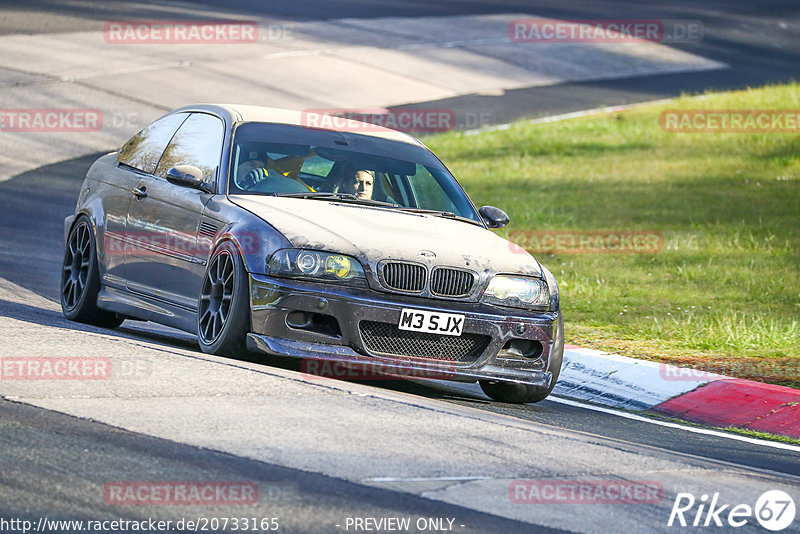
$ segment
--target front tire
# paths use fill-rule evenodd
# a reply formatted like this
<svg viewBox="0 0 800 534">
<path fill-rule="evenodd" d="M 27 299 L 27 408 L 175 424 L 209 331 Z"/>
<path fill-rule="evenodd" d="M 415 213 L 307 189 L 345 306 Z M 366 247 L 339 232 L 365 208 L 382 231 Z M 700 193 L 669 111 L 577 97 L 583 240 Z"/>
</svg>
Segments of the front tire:
<svg viewBox="0 0 800 534">
<path fill-rule="evenodd" d="M 552 349 L 548 369 L 552 374 L 551 384 L 548 388 L 544 388 L 522 384 L 488 380 L 479 381 L 480 387 L 487 396 L 496 401 L 517 404 L 535 403 L 546 399 L 553 390 L 560 374 L 563 359 L 564 337 L 563 316 L 559 307 L 558 314 L 559 318 L 555 338 Z"/>
<path fill-rule="evenodd" d="M 249 295 L 249 283 L 245 267 L 237 248 L 231 241 L 225 241 L 213 253 L 204 277 L 198 308 L 197 321 L 198 341 L 203 352 L 216 355 L 238 356 L 246 353 L 246 336 L 250 330 Z"/>
<path fill-rule="evenodd" d="M 70 231 L 67 240 L 62 268 L 60 299 L 63 315 L 69 320 L 101 327 L 112 328 L 118 327 L 124 319 L 113 313 L 97 308 L 97 297 L 101 286 L 99 275 L 95 238 L 92 225 L 88 217 L 82 215 L 77 220 Z"/>
</svg>

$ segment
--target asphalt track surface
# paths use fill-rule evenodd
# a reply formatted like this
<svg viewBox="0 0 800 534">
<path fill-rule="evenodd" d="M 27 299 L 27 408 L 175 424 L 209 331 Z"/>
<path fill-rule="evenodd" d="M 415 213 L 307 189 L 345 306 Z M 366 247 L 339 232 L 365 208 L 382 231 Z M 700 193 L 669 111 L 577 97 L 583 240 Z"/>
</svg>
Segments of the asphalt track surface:
<svg viewBox="0 0 800 534">
<path fill-rule="evenodd" d="M 348 18 L 411 17 L 503 13 L 517 13 L 571 20 L 645 19 L 701 21 L 706 31 L 700 42 L 671 45 L 676 48 L 729 64 L 731 68 L 722 70 L 636 77 L 605 81 L 592 81 L 510 90 L 499 96 L 472 95 L 414 104 L 452 109 L 458 114 L 478 109 L 486 113 L 490 122 L 502 123 L 521 118 L 532 118 L 606 106 L 613 106 L 713 90 L 737 89 L 800 79 L 800 2 L 775 0 L 756 2 L 740 0 L 713 3 L 682 0 L 667 3 L 630 0 L 563 2 L 559 0 L 490 2 L 471 0 L 425 2 L 416 0 L 397 1 L 363 0 L 357 2 L 320 0 L 297 1 L 283 0 L 245 0 L 233 2 L 219 0 L 167 3 L 112 0 L 96 3 L 61 2 L 44 0 L 6 0 L 3 4 L 6 12 L 0 20 L 0 34 L 101 30 L 105 21 L 176 18 L 174 6 L 194 5 L 199 11 L 206 7 L 279 20 L 301 21 Z M 181 11 L 180 18 L 193 19 L 191 12 Z"/>
<path fill-rule="evenodd" d="M 365 517 L 398 516 L 433 517 L 456 517 L 479 532 L 523 532 L 529 525 L 406 494 L 362 486 L 338 479 L 179 444 L 117 429 L 21 404 L 2 401 L 0 405 L 0 447 L 4 452 L 2 462 L 3 476 L 0 480 L 0 517 L 13 517 L 37 523 L 40 517 L 94 520 L 120 517 L 133 521 L 153 517 L 176 522 L 182 518 L 201 517 L 224 517 L 231 514 L 222 507 L 207 509 L 187 515 L 187 507 L 164 511 L 145 506 L 130 512 L 112 504 L 97 506 L 97 486 L 106 482 L 102 475 L 110 470 L 121 480 L 131 477 L 141 479 L 143 466 L 148 466 L 155 480 L 204 480 L 245 481 L 273 489 L 271 496 L 262 489 L 259 510 L 248 509 L 248 516 L 255 514 L 260 518 L 280 518 L 280 531 L 322 533 L 331 532 L 344 516 Z"/>
<path fill-rule="evenodd" d="M 356 517 L 408 516 L 417 517 L 455 517 L 478 532 L 515 532 L 536 531 L 534 526 L 396 492 L 366 487 L 321 475 L 224 454 L 124 431 L 113 427 L 9 401 L 0 401 L 0 468 L 0 517 L 92 519 L 124 517 L 130 519 L 153 517 L 177 520 L 187 515 L 183 509 L 155 510 L 137 506 L 135 513 L 112 506 L 96 507 L 97 487 L 112 473 L 121 480 L 141 478 L 141 466 L 152 466 L 148 469 L 157 480 L 248 480 L 290 489 L 304 500 L 265 501 L 258 513 L 282 516 L 286 532 L 328 532 L 344 515 Z M 797 452 L 654 425 L 551 401 L 525 406 L 500 404 L 443 383 L 394 381 L 369 384 L 373 387 L 452 403 L 573 432 L 584 439 L 610 439 L 643 449 L 649 454 L 676 453 L 729 466 L 792 475 L 800 473 L 800 458 Z M 57 280 L 61 255 L 61 215 L 71 210 L 80 185 L 80 178 L 94 159 L 94 155 L 38 169 L 0 184 L 1 272 L 11 281 L 54 300 L 59 296 Z M 175 347 L 199 350 L 195 342 L 185 336 L 142 330 L 138 323 L 126 322 L 121 329 L 105 331 L 124 338 L 149 340 Z M 8 316 L 68 328 L 75 327 L 56 312 L 6 303 L 2 308 Z M 297 362 L 252 355 L 251 362 L 299 371 Z M 204 508 L 204 517 L 223 517 L 227 514 Z M 86 474 L 97 472 L 99 483 Z"/>
<path fill-rule="evenodd" d="M 45 515 L 81 518 L 152 516 L 146 508 L 120 513 L 118 508 L 97 509 L 93 491 L 97 482 L 87 473 L 114 473 L 121 478 L 137 475 L 145 465 L 161 479 L 259 480 L 313 497 L 299 502 L 288 498 L 267 503 L 269 511 L 288 518 L 286 532 L 328 532 L 345 511 L 352 516 L 455 516 L 479 532 L 535 532 L 534 526 L 398 492 L 373 488 L 321 475 L 175 443 L 12 402 L 0 402 L 0 517 L 38 518 Z M 792 80 L 800 75 L 800 41 L 797 27 L 783 33 L 776 21 L 797 14 L 798 5 L 787 2 L 758 3 L 729 1 L 723 11 L 703 3 L 680 2 L 658 7 L 632 2 L 576 2 L 567 7 L 558 2 L 485 4 L 478 2 L 245 2 L 237 2 L 237 10 L 297 20 L 322 18 L 443 15 L 497 12 L 526 12 L 562 18 L 601 19 L 623 15 L 627 18 L 701 19 L 714 36 L 686 49 L 730 64 L 731 70 L 680 74 L 510 91 L 502 97 L 470 95 L 447 102 L 450 107 L 478 105 L 495 110 L 498 122 L 522 116 L 535 116 L 638 101 L 709 89 L 733 88 Z M 800 472 L 800 459 L 797 452 L 663 427 L 549 401 L 525 407 L 502 405 L 444 386 L 405 382 L 388 382 L 372 386 L 454 403 L 566 430 L 589 439 L 598 436 L 651 450 L 654 455 L 671 452 L 744 468 L 796 475 Z M 85 171 L 98 154 L 40 168 L 0 184 L 0 276 L 50 299 L 57 299 L 63 216 L 71 212 Z M 164 18 L 163 7 L 122 2 L 85 4 L 36 1 L 4 2 L 7 16 L 0 17 L 0 33 L 63 31 L 96 28 L 109 18 Z M 142 331 L 132 322 L 107 334 L 155 340 L 168 345 L 196 348 L 187 338 Z M 55 313 L 5 303 L 7 315 L 70 327 Z M 292 368 L 292 364 L 254 356 L 253 362 Z M 159 511 L 163 518 L 183 511 Z M 223 1 L 212 5 L 228 7 Z"/>
</svg>

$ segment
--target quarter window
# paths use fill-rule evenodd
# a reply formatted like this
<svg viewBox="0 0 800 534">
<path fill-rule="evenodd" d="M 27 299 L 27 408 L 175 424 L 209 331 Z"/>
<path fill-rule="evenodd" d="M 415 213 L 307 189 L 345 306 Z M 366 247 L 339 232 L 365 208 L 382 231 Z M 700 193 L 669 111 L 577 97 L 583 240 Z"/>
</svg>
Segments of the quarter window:
<svg viewBox="0 0 800 534">
<path fill-rule="evenodd" d="M 208 183 L 213 182 L 216 175 L 216 170 L 219 164 L 224 134 L 223 122 L 217 117 L 202 113 L 193 113 L 183 124 L 168 145 L 159 163 L 155 175 L 165 177 L 170 168 L 180 165 L 191 165 L 199 168 L 203 173 L 204 181 Z"/>
<path fill-rule="evenodd" d="M 179 127 L 187 118 L 188 114 L 180 113 L 164 117 L 154 122 L 135 135 L 123 146 L 118 155 L 118 162 L 148 173 L 153 173 L 165 148 Z"/>
</svg>

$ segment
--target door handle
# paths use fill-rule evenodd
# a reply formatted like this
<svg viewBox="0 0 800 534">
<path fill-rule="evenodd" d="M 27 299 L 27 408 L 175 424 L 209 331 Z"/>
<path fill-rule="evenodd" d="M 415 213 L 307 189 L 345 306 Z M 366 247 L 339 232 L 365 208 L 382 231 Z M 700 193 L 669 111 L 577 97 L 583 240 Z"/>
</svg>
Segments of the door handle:
<svg viewBox="0 0 800 534">
<path fill-rule="evenodd" d="M 142 186 L 136 186 L 132 191 L 133 194 L 139 199 L 143 198 L 147 196 L 146 187 Z"/>
</svg>

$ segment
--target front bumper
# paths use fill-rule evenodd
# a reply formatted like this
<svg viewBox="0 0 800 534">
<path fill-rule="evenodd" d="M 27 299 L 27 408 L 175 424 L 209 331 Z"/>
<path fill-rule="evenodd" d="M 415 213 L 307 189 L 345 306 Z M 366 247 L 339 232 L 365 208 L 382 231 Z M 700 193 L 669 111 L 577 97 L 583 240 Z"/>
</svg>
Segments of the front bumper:
<svg viewBox="0 0 800 534">
<path fill-rule="evenodd" d="M 521 383 L 544 388 L 550 387 L 553 377 L 550 361 L 560 361 L 564 343 L 559 343 L 558 312 L 532 312 L 507 308 L 502 309 L 484 304 L 414 297 L 380 292 L 371 289 L 301 281 L 250 274 L 251 332 L 248 336 L 248 348 L 269 354 L 341 363 L 347 366 L 375 369 L 387 374 L 411 377 L 437 378 L 472 382 L 483 379 Z M 463 314 L 465 318 L 462 335 L 483 340 L 475 355 L 451 359 L 441 351 L 425 356 L 376 351 L 368 342 L 362 322 L 381 323 L 391 329 L 398 325 L 402 308 Z M 528 358 L 507 349 L 511 340 L 529 340 L 542 344 L 540 353 Z M 303 325 L 296 320 L 297 316 L 323 318 L 322 323 Z M 447 336 L 427 335 L 443 342 Z"/>
</svg>

